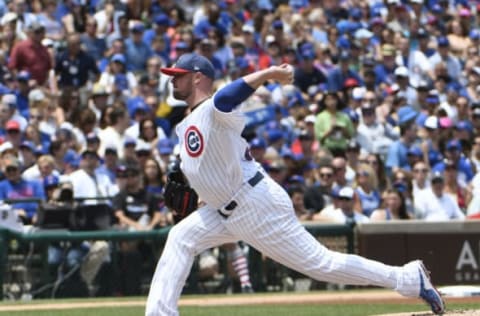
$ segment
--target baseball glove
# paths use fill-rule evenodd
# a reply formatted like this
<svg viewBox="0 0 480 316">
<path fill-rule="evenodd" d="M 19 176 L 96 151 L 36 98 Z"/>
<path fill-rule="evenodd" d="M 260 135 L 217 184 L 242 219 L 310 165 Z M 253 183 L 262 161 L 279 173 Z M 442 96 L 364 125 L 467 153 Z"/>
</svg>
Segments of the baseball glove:
<svg viewBox="0 0 480 316">
<path fill-rule="evenodd" d="M 189 186 L 185 178 L 178 165 L 171 168 L 168 174 L 164 192 L 164 197 L 165 205 L 172 210 L 174 223 L 177 223 L 197 209 L 198 205 L 198 196 L 194 189 Z"/>
</svg>

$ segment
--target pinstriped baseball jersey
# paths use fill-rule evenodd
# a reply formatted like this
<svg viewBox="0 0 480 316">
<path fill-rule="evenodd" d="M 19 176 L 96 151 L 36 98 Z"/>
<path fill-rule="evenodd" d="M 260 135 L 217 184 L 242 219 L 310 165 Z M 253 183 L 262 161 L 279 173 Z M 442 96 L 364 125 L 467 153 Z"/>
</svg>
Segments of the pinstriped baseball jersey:
<svg viewBox="0 0 480 316">
<path fill-rule="evenodd" d="M 214 98 L 209 98 L 201 104 L 176 127 L 176 131 L 179 138 L 181 167 L 190 184 L 195 190 L 203 201 L 215 208 L 219 208 L 235 194 L 243 183 L 254 175 L 258 169 L 257 165 L 249 155 L 247 141 L 240 136 L 245 124 L 244 114 L 237 110 L 227 113 L 219 111 L 214 105 Z"/>
</svg>

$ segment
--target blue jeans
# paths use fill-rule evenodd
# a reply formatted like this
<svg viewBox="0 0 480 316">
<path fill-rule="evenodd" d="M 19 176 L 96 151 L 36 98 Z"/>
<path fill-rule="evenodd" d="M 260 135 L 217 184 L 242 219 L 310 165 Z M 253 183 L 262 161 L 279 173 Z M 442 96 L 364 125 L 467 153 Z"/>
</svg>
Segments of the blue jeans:
<svg viewBox="0 0 480 316">
<path fill-rule="evenodd" d="M 84 257 L 89 251 L 89 247 L 87 243 L 83 243 L 79 245 L 70 245 L 62 247 L 61 245 L 49 245 L 48 250 L 48 264 L 56 266 L 61 264 L 64 260 L 67 268 L 71 268 L 77 265 L 81 264 Z"/>
</svg>

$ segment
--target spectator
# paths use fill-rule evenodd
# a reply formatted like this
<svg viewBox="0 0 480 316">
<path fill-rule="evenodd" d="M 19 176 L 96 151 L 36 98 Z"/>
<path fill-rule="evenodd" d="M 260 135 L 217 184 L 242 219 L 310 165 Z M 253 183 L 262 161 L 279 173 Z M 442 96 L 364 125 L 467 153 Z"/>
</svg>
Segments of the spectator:
<svg viewBox="0 0 480 316">
<path fill-rule="evenodd" d="M 84 33 L 86 29 L 86 23 L 88 15 L 87 6 L 80 1 L 75 0 L 70 3 L 70 7 L 66 15 L 64 15 L 61 19 L 67 34 L 80 33 Z"/>
<path fill-rule="evenodd" d="M 170 139 L 166 138 L 159 140 L 157 144 L 157 154 L 156 158 L 160 168 L 162 174 L 166 175 L 168 164 L 169 164 L 171 160 L 170 159 L 174 151 L 174 144 Z M 156 180 L 160 182 L 160 179 Z"/>
<path fill-rule="evenodd" d="M 364 164 L 360 164 L 356 171 L 356 177 L 355 200 L 355 209 L 363 214 L 368 217 L 370 217 L 371 213 L 380 206 L 381 200 L 381 196 L 378 190 L 378 180 L 373 168 L 371 166 Z"/>
<path fill-rule="evenodd" d="M 8 67 L 16 74 L 21 71 L 28 71 L 33 79 L 41 86 L 45 84 L 47 80 L 49 71 L 53 67 L 51 60 L 50 55 L 46 47 L 41 44 L 45 34 L 45 27 L 37 22 L 34 22 L 29 25 L 27 33 L 28 34 L 28 38 L 16 44 L 11 51 Z"/>
<path fill-rule="evenodd" d="M 98 35 L 98 25 L 96 20 L 94 17 L 88 16 L 86 24 L 86 32 L 80 36 L 80 40 L 84 49 L 86 54 L 92 58 L 97 64 L 103 58 L 106 50 L 106 44 L 105 39 Z"/>
<path fill-rule="evenodd" d="M 381 48 L 382 62 L 377 64 L 374 69 L 375 73 L 376 81 L 376 86 L 381 86 L 379 87 L 384 88 L 387 86 L 391 86 L 394 82 L 394 71 L 396 67 L 395 60 L 396 54 L 396 50 L 394 46 L 390 44 L 384 43 Z"/>
<path fill-rule="evenodd" d="M 437 38 L 437 51 L 434 55 L 429 58 L 432 68 L 436 68 L 441 62 L 445 63 L 446 73 L 451 81 L 461 77 L 461 66 L 460 62 L 457 57 L 450 53 L 450 44 L 448 38 L 444 36 Z"/>
<path fill-rule="evenodd" d="M 152 56 L 152 50 L 142 39 L 144 33 L 145 27 L 142 22 L 138 22 L 133 24 L 130 28 L 130 37 L 125 40 L 125 56 L 128 63 L 127 68 L 134 73 L 138 73 L 146 70 L 146 62 L 148 58 Z"/>
<path fill-rule="evenodd" d="M 296 215 L 299 219 L 301 221 L 307 221 L 312 220 L 314 211 L 307 209 L 304 203 L 304 189 L 302 186 L 298 185 L 293 185 L 287 190 L 291 199 Z"/>
<path fill-rule="evenodd" d="M 354 210 L 354 199 L 355 191 L 350 187 L 342 187 L 338 192 L 338 209 L 333 209 L 323 210 L 320 214 L 320 218 L 323 220 L 329 221 L 342 224 L 347 224 L 362 223 L 369 222 L 369 218 L 366 216 Z"/>
<path fill-rule="evenodd" d="M 473 171 L 473 167 L 471 162 L 468 157 L 465 157 L 462 153 L 462 147 L 459 141 L 454 139 L 447 142 L 446 146 L 445 157 L 449 160 L 444 160 L 436 164 L 433 168 L 434 170 L 443 171 L 446 166 L 445 161 L 451 161 L 456 165 L 458 174 L 457 177 L 460 182 L 464 185 L 468 184 L 472 180 L 474 175 Z"/>
<path fill-rule="evenodd" d="M 117 20 L 117 26 L 112 33 L 108 34 L 106 38 L 106 42 L 107 50 L 106 55 L 109 56 L 113 55 L 115 53 L 124 53 L 124 51 L 118 49 L 118 46 L 123 46 L 125 40 L 129 38 L 130 33 L 129 26 L 129 17 L 123 12 L 119 12 Z M 114 48 L 115 45 L 117 48 Z"/>
<path fill-rule="evenodd" d="M 119 88 L 122 93 L 124 91 L 127 96 L 132 96 L 136 94 L 137 82 L 135 75 L 131 72 L 127 70 L 127 60 L 124 54 L 117 53 L 110 58 L 110 62 L 106 71 L 102 72 L 102 73 L 98 82 L 100 84 L 106 88 L 107 93 L 111 93 L 115 91 L 115 84 L 117 79 L 117 85 L 119 84 L 118 79 L 121 77 L 118 75 L 124 75 L 124 79 L 125 83 L 121 82 L 124 86 L 121 87 L 117 86 L 117 91 Z M 114 97 L 110 96 L 109 104 L 113 104 L 113 98 Z"/>
<path fill-rule="evenodd" d="M 474 139 L 472 145 L 472 149 L 470 157 L 470 161 L 471 160 L 474 167 L 474 168 L 477 172 L 480 171 L 480 135 L 476 134 L 474 137 Z"/>
<path fill-rule="evenodd" d="M 312 86 L 317 86 L 320 84 L 324 83 L 328 80 L 323 73 L 314 66 L 314 61 L 316 57 L 313 48 L 306 48 L 300 52 L 300 57 L 301 59 L 299 63 L 295 68 L 294 77 L 294 85 L 298 87 L 302 92 L 307 93 L 309 88 Z M 334 91 L 339 91 L 337 90 L 331 90 Z"/>
<path fill-rule="evenodd" d="M 60 175 L 59 171 L 55 169 L 55 161 L 52 155 L 41 155 L 37 160 L 35 165 L 32 166 L 23 171 L 22 178 L 29 181 L 42 181 L 49 176 L 53 176 L 57 177 Z"/>
<path fill-rule="evenodd" d="M 422 141 L 421 148 L 424 156 L 427 155 L 428 159 L 426 162 L 431 166 L 433 166 L 438 163 L 443 159 L 443 156 L 440 145 L 441 144 L 439 131 L 440 127 L 438 117 L 434 116 L 428 116 L 425 121 L 424 124 L 425 131 L 426 133 Z"/>
<path fill-rule="evenodd" d="M 410 219 L 410 215 L 408 214 L 402 194 L 398 190 L 394 189 L 387 189 L 383 194 L 383 202 L 384 208 L 374 210 L 370 216 L 370 220 L 373 222 L 376 221 L 380 221 L 403 220 Z"/>
<path fill-rule="evenodd" d="M 166 138 L 166 136 L 162 129 L 156 126 L 155 121 L 147 118 L 147 119 L 142 120 L 138 125 L 139 131 L 139 139 L 140 139 L 150 144 L 152 148 L 156 147 L 159 140 L 162 139 Z"/>
<path fill-rule="evenodd" d="M 443 221 L 453 219 L 464 219 L 465 217 L 455 200 L 450 195 L 446 194 L 444 190 L 445 186 L 443 173 L 437 171 L 433 173 L 431 181 L 431 189 L 424 192 L 417 197 L 415 201 L 415 206 L 417 217 L 427 221 Z"/>
<path fill-rule="evenodd" d="M 457 167 L 455 163 L 449 159 L 445 159 L 444 162 L 445 167 L 443 172 L 444 176 L 444 193 L 451 196 L 458 205 L 458 206 L 463 212 L 466 208 L 467 204 L 470 199 L 467 189 L 467 185 L 465 183 L 461 183 L 458 179 L 457 172 Z"/>
<path fill-rule="evenodd" d="M 97 7 L 97 12 L 93 16 L 97 24 L 97 29 L 96 34 L 101 38 L 105 38 L 118 30 L 120 22 L 119 21 L 121 17 L 125 17 L 127 21 L 125 13 L 116 9 L 116 2 L 113 0 L 106 0 Z"/>
<path fill-rule="evenodd" d="M 12 4 L 12 13 L 16 14 L 17 19 L 16 28 L 16 33 L 20 35 L 22 39 L 25 38 L 25 33 L 24 35 L 25 30 L 29 29 L 34 23 L 38 23 L 37 17 L 33 13 L 29 12 L 27 2 L 24 0 L 14 0 Z"/>
<path fill-rule="evenodd" d="M 376 115 L 376 107 L 364 103 L 361 108 L 362 120 L 357 129 L 357 136 L 356 138 L 362 149 L 368 153 L 379 154 L 383 156 L 386 156 L 391 145 L 396 137 L 388 124 L 378 122 Z"/>
<path fill-rule="evenodd" d="M 164 185 L 166 180 L 166 176 L 160 167 L 159 163 L 153 158 L 148 158 L 145 163 L 145 168 L 143 171 L 143 183 L 147 191 L 155 196 L 159 200 L 161 204 L 164 203 L 161 201 Z M 159 204 L 159 209 L 163 209 L 162 205 Z M 164 222 L 161 226 L 165 226 Z"/>
<path fill-rule="evenodd" d="M 67 43 L 67 49 L 64 53 L 59 55 L 57 58 L 55 70 L 59 77 L 58 82 L 60 88 L 71 87 L 79 88 L 84 87 L 90 77 L 95 76 L 99 77 L 99 72 L 94 59 L 81 48 L 81 37 L 77 34 L 72 34 L 68 36 Z M 94 77 L 93 82 L 98 81 Z"/>
<path fill-rule="evenodd" d="M 138 140 L 136 143 L 135 150 L 136 161 L 141 169 L 142 170 L 144 170 L 145 164 L 147 160 L 148 159 L 152 157 L 152 146 L 148 143 L 142 140 Z"/>
<path fill-rule="evenodd" d="M 23 168 L 22 172 L 23 171 L 32 166 L 36 163 L 37 158 L 35 154 L 35 149 L 33 143 L 28 141 L 22 141 L 22 142 L 19 147 L 19 152 Z M 22 173 L 22 177 L 23 179 L 23 175 Z"/>
<path fill-rule="evenodd" d="M 110 125 L 100 131 L 98 135 L 101 141 L 100 152 L 102 154 L 107 146 L 111 146 L 116 148 L 120 159 L 124 158 L 123 157 L 124 141 L 126 137 L 125 132 L 129 125 L 129 118 L 128 113 L 124 107 L 117 106 L 113 108 L 113 111 L 109 114 Z"/>
<path fill-rule="evenodd" d="M 356 71 L 350 69 L 350 63 L 352 62 L 352 58 L 351 54 L 347 51 L 342 51 L 339 56 L 339 66 L 331 71 L 328 77 L 328 89 L 331 91 L 340 91 L 344 88 L 344 84 L 347 79 L 351 78 L 355 79 L 358 84 L 363 84 L 363 81 Z"/>
<path fill-rule="evenodd" d="M 82 203 L 91 205 L 94 204 L 104 204 L 107 202 L 103 199 L 113 196 L 114 190 L 113 186 L 109 178 L 105 174 L 95 171 L 98 167 L 100 158 L 96 152 L 84 151 L 81 155 L 80 169 L 73 172 L 68 177 L 72 183 L 74 196 L 75 199 L 83 199 Z"/>
<path fill-rule="evenodd" d="M 315 125 L 315 135 L 321 145 L 325 147 L 335 155 L 343 152 L 347 149 L 348 140 L 353 136 L 354 132 L 352 123 L 346 114 L 340 111 L 342 106 L 340 99 L 336 92 L 328 91 L 324 96 L 321 103 L 321 112 L 317 115 Z"/>
<path fill-rule="evenodd" d="M 331 191 L 333 186 L 334 176 L 334 171 L 331 165 L 321 165 L 318 169 L 318 181 L 306 187 L 304 194 L 304 202 L 305 208 L 311 210 L 316 213 L 320 212 L 324 208 L 331 203 Z"/>
<path fill-rule="evenodd" d="M 104 174 L 108 177 L 111 182 L 112 185 L 114 185 L 116 181 L 115 180 L 118 164 L 119 164 L 117 151 L 116 148 L 106 147 L 104 155 L 103 160 L 99 167 L 95 170 L 96 173 L 100 173 Z"/>
<path fill-rule="evenodd" d="M 429 173 L 429 165 L 427 164 L 423 161 L 417 161 L 413 166 L 413 174 L 412 185 L 413 197 L 415 198 L 430 188 Z"/>
<path fill-rule="evenodd" d="M 342 187 L 347 186 L 349 186 L 353 184 L 353 179 L 350 180 L 352 181 L 348 181 L 347 176 L 347 163 L 345 158 L 340 156 L 336 157 L 332 160 L 332 165 L 334 173 L 334 186 Z"/>
<path fill-rule="evenodd" d="M 7 199 L 29 199 L 36 198 L 40 200 L 45 199 L 44 191 L 40 182 L 25 180 L 22 179 L 21 174 L 21 164 L 17 157 L 12 155 L 8 155 L 3 158 L 3 169 L 2 171 L 5 176 L 5 180 L 0 181 L 0 199 L 4 200 Z M 12 201 L 12 207 L 25 224 L 33 224 L 36 222 L 38 203 L 34 202 L 16 202 Z"/>
<path fill-rule="evenodd" d="M 62 24 L 57 20 L 55 16 L 57 5 L 57 1 L 53 0 L 45 0 L 43 11 L 38 15 L 38 22 L 45 26 L 46 32 L 45 37 L 54 41 L 59 41 L 63 40 L 65 35 L 65 31 Z"/>
<path fill-rule="evenodd" d="M 127 180 L 125 188 L 115 195 L 112 202 L 115 215 L 118 220 L 122 228 L 129 230 L 153 230 L 162 220 L 162 215 L 159 202 L 152 194 L 148 192 L 142 187 L 141 174 L 139 167 L 135 166 L 127 166 L 126 171 Z M 120 242 L 120 252 L 120 274 L 117 279 L 118 285 L 118 290 L 124 295 L 138 295 L 140 292 L 140 282 L 142 269 L 139 269 L 139 264 L 148 257 L 148 254 L 140 252 L 140 242 Z"/>
<path fill-rule="evenodd" d="M 390 146 L 387 154 L 386 165 L 389 175 L 400 169 L 410 171 L 410 166 L 408 163 L 407 154 L 409 147 L 415 142 L 417 135 L 417 129 L 414 120 L 418 113 L 409 106 L 403 106 L 398 111 L 398 124 L 400 128 L 400 139 L 396 141 Z"/>
<path fill-rule="evenodd" d="M 20 124 L 16 121 L 12 120 L 10 120 L 6 123 L 5 128 L 6 132 L 5 141 L 1 146 L 3 147 L 7 145 L 12 147 L 14 150 L 18 152 L 22 139 L 22 132 L 20 128 Z"/>
</svg>

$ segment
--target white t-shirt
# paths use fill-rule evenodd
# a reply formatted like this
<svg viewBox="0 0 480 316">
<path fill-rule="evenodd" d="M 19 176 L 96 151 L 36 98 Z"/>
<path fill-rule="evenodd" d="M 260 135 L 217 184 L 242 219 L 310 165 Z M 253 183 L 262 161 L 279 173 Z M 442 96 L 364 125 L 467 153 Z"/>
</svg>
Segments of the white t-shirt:
<svg viewBox="0 0 480 316">
<path fill-rule="evenodd" d="M 444 194 L 440 197 L 436 196 L 431 189 L 429 189 L 421 193 L 416 197 L 415 202 L 415 207 L 417 212 L 421 219 L 428 221 L 444 221 L 452 219 L 464 219 L 465 217 L 464 213 L 460 209 L 457 203 L 450 195 Z"/>
</svg>

